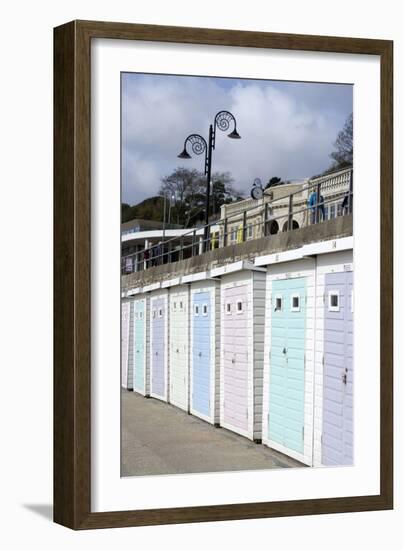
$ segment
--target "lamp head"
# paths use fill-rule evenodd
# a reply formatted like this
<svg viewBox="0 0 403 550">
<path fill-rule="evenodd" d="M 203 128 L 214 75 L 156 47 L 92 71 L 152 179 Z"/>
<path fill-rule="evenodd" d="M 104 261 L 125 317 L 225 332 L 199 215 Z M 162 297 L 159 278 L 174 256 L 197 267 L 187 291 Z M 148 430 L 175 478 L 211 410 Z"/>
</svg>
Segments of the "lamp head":
<svg viewBox="0 0 403 550">
<path fill-rule="evenodd" d="M 228 133 L 228 137 L 232 139 L 241 139 L 241 137 L 238 133 L 236 129 L 236 127 L 229 135 Z"/>
<path fill-rule="evenodd" d="M 183 150 L 178 156 L 178 158 L 185 159 L 190 159 L 191 157 L 188 153 L 186 149 L 186 145 Z"/>
</svg>

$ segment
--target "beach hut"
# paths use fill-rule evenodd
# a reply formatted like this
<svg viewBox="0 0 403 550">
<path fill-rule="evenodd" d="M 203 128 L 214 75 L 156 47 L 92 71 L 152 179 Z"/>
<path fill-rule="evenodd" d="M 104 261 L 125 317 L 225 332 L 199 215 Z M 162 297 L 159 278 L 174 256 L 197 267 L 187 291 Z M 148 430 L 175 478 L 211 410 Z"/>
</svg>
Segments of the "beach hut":
<svg viewBox="0 0 403 550">
<path fill-rule="evenodd" d="M 168 299 L 168 289 L 160 289 L 160 283 L 156 283 L 143 287 L 143 292 L 150 292 L 149 300 L 150 318 L 150 350 L 149 354 L 150 374 L 150 396 L 167 402 L 169 390 L 168 385 L 168 320 L 169 316 Z"/>
<path fill-rule="evenodd" d="M 169 294 L 170 313 L 169 316 L 169 402 L 188 413 L 189 407 L 189 341 L 190 337 L 189 330 L 189 285 L 177 284 L 180 280 L 171 281 L 167 281 L 162 284 L 170 287 Z"/>
<path fill-rule="evenodd" d="M 332 466 L 353 464 L 353 336 L 353 244 L 352 237 L 335 241 L 336 247 L 317 255 L 317 309 L 316 332 L 317 349 L 316 355 L 315 391 L 314 465 Z"/>
<path fill-rule="evenodd" d="M 121 384 L 123 388 L 130 390 L 133 388 L 133 376 L 132 361 L 133 355 L 132 350 L 131 325 L 133 321 L 132 318 L 132 300 L 124 297 L 121 302 Z"/>
<path fill-rule="evenodd" d="M 211 277 L 221 277 L 221 297 L 220 380 L 220 422 L 221 426 L 257 442 L 261 441 L 263 370 L 265 295 L 265 269 L 256 267 L 249 261 L 240 261 L 210 270 Z"/>
<path fill-rule="evenodd" d="M 150 318 L 149 311 L 149 305 L 150 301 L 147 295 L 143 294 L 133 300 L 132 313 L 133 321 L 132 325 L 133 343 L 133 390 L 145 396 L 150 395 L 149 378 L 149 369 L 147 368 L 149 363 L 149 347 L 146 342 L 149 342 L 149 322 Z"/>
<path fill-rule="evenodd" d="M 214 425 L 219 425 L 219 406 L 220 394 L 219 390 L 220 376 L 220 281 L 210 279 L 207 271 L 182 277 L 182 282 L 190 283 L 190 413 Z"/>
<path fill-rule="evenodd" d="M 262 443 L 308 465 L 312 465 L 313 449 L 312 441 L 313 431 L 314 353 L 315 303 L 315 257 L 305 256 L 302 246 L 298 249 L 269 255 L 255 259 L 256 265 L 267 266 L 266 283 L 266 308 L 264 365 L 263 424 Z"/>
</svg>

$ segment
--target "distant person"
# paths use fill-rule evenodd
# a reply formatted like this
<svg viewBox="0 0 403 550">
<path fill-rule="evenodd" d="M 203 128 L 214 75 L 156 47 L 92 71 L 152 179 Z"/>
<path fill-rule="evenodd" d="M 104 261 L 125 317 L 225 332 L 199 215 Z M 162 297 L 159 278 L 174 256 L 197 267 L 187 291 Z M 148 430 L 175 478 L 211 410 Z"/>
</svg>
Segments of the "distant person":
<svg viewBox="0 0 403 550">
<path fill-rule="evenodd" d="M 319 201 L 317 201 L 317 190 L 312 191 L 308 199 L 308 205 L 311 215 L 311 224 L 314 224 L 322 219 L 323 220 L 325 216 L 324 199 L 322 195 L 319 196 Z"/>
<path fill-rule="evenodd" d="M 155 248 L 155 265 L 159 265 L 163 263 L 162 250 L 161 243 L 158 243 L 156 247 Z"/>
<path fill-rule="evenodd" d="M 144 250 L 144 255 L 145 267 L 147 268 L 149 267 L 150 253 L 149 249 L 147 248 L 145 249 Z"/>
<path fill-rule="evenodd" d="M 150 253 L 151 259 L 151 265 L 154 266 L 155 266 L 157 261 L 156 246 L 153 246 L 151 249 Z"/>
<path fill-rule="evenodd" d="M 343 199 L 341 207 L 342 211 L 342 215 L 348 214 L 350 211 L 350 193 L 346 193 Z"/>
</svg>

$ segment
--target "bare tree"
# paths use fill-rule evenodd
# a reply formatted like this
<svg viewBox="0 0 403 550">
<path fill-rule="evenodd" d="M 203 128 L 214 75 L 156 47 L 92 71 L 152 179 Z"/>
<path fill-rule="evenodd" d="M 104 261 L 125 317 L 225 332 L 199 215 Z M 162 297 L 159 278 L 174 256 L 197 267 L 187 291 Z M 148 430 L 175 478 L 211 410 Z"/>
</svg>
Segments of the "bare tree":
<svg viewBox="0 0 403 550">
<path fill-rule="evenodd" d="M 164 195 L 173 201 L 172 215 L 177 224 L 188 226 L 190 220 L 195 209 L 202 206 L 203 198 L 202 192 L 203 186 L 201 173 L 195 169 L 188 169 L 181 167 L 177 167 L 170 175 L 163 178 L 160 189 L 160 195 Z"/>
<path fill-rule="evenodd" d="M 347 119 L 342 130 L 340 131 L 334 144 L 335 150 L 330 155 L 334 162 L 331 168 L 334 169 L 350 166 L 353 164 L 353 116 L 352 112 Z"/>
<path fill-rule="evenodd" d="M 175 169 L 173 173 L 161 179 L 160 195 L 166 196 L 171 200 L 173 197 L 172 216 L 176 223 L 187 227 L 202 222 L 205 218 L 206 186 L 206 178 L 204 174 L 194 169 L 191 170 L 181 167 Z M 233 188 L 233 178 L 229 172 L 217 172 L 212 175 L 211 196 L 211 209 L 213 214 L 217 214 L 222 204 L 230 202 L 241 198 L 241 194 Z"/>
</svg>

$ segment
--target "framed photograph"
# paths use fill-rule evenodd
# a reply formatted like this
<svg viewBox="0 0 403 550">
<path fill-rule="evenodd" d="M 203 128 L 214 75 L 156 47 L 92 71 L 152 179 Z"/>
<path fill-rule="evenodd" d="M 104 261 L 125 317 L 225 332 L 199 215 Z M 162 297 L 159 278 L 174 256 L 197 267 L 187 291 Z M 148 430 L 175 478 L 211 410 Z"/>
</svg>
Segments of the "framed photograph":
<svg viewBox="0 0 403 550">
<path fill-rule="evenodd" d="M 54 521 L 73 529 L 85 529 L 391 509 L 393 505 L 393 278 L 393 145 L 393 42 L 380 40 L 82 21 L 74 21 L 54 29 Z"/>
</svg>

